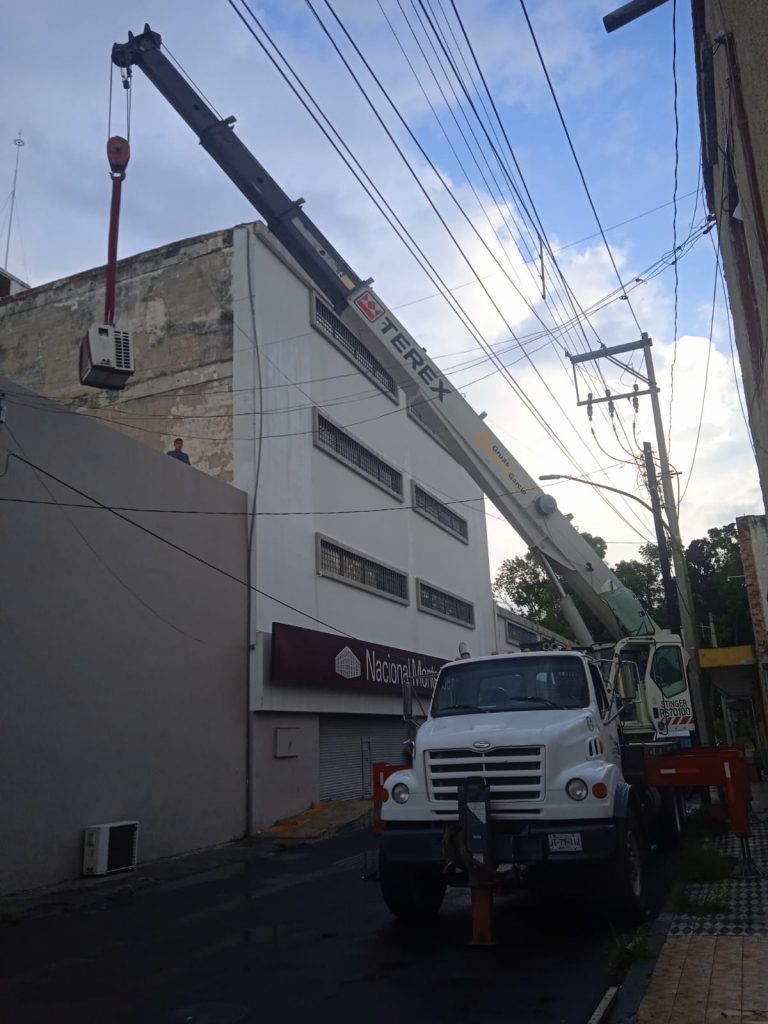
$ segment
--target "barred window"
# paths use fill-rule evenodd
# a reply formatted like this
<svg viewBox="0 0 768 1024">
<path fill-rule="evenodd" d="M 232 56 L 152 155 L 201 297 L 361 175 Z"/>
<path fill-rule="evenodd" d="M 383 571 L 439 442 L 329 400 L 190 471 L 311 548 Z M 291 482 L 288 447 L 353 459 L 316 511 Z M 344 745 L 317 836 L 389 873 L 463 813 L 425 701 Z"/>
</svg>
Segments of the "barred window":
<svg viewBox="0 0 768 1024">
<path fill-rule="evenodd" d="M 342 547 L 333 541 L 318 535 L 318 570 L 320 575 L 329 576 L 352 585 L 376 591 L 382 595 L 406 604 L 408 603 L 408 579 L 407 575 L 373 560 L 361 554 Z"/>
<path fill-rule="evenodd" d="M 447 505 L 442 502 L 413 482 L 413 502 L 414 510 L 428 518 L 463 541 L 468 542 L 468 527 L 467 520 L 455 512 Z"/>
<path fill-rule="evenodd" d="M 349 357 L 354 360 L 361 370 L 391 397 L 398 401 L 398 390 L 396 382 L 392 376 L 345 324 L 319 297 L 314 296 L 314 325 L 341 349 Z"/>
<path fill-rule="evenodd" d="M 407 404 L 407 415 L 416 423 L 438 443 L 442 447 L 446 450 L 448 449 L 443 439 L 435 430 L 432 425 L 428 422 L 424 412 L 425 407 L 431 403 L 419 394 L 414 395 L 409 395 L 406 400 Z"/>
<path fill-rule="evenodd" d="M 452 620 L 474 628 L 474 606 L 470 603 L 444 591 L 440 590 L 421 580 L 417 580 L 417 604 L 420 610 Z"/>
<path fill-rule="evenodd" d="M 523 644 L 536 643 L 540 640 L 539 636 L 535 633 L 522 627 L 508 619 L 505 619 L 505 626 L 506 640 L 511 643 Z"/>
<path fill-rule="evenodd" d="M 317 445 L 347 464 L 378 485 L 402 499 L 403 493 L 403 479 L 402 474 L 322 414 L 316 411 L 316 425 L 315 436 Z"/>
</svg>

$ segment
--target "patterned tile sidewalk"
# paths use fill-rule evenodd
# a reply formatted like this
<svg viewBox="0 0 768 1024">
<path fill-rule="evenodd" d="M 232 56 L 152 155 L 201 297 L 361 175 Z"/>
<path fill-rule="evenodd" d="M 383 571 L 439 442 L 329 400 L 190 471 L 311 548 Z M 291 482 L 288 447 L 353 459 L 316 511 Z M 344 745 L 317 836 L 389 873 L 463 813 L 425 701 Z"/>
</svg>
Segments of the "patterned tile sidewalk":
<svg viewBox="0 0 768 1024">
<path fill-rule="evenodd" d="M 638 1011 L 636 1024 L 768 1024 L 768 821 L 759 813 L 753 823 L 752 857 L 763 873 L 763 878 L 730 878 L 720 883 L 687 885 L 686 892 L 694 901 L 711 900 L 728 907 L 727 911 L 699 916 L 680 914 L 673 917 L 648 990 Z M 715 839 L 714 846 L 724 854 L 738 858 L 740 851 L 738 840 L 731 836 Z"/>
<path fill-rule="evenodd" d="M 753 834 L 750 843 L 753 860 L 763 873 L 763 877 L 739 879 L 731 878 L 717 883 L 688 885 L 685 890 L 691 898 L 697 900 L 711 900 L 728 906 L 727 912 L 697 916 L 681 914 L 673 917 L 668 936 L 697 935 L 768 936 L 768 822 L 756 821 L 752 824 Z M 714 840 L 713 845 L 720 853 L 738 859 L 740 855 L 739 840 L 730 834 Z"/>
<path fill-rule="evenodd" d="M 726 1024 L 731 1021 L 740 1024 L 755 1024 L 768 1022 L 768 937 L 720 935 L 690 935 L 668 938 L 662 950 L 649 989 L 639 1008 L 637 1019 L 638 1024 Z"/>
</svg>

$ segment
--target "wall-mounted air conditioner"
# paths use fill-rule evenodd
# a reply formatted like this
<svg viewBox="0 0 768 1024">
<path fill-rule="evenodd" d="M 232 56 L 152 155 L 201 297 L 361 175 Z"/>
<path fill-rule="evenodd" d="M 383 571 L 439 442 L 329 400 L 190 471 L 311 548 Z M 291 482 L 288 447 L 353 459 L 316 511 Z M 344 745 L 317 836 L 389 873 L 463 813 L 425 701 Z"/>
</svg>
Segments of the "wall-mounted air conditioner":
<svg viewBox="0 0 768 1024">
<path fill-rule="evenodd" d="M 109 324 L 103 325 L 92 325 L 80 346 L 80 380 L 83 385 L 112 390 L 119 390 L 125 387 L 127 380 L 134 372 L 134 360 L 132 340 L 128 331 L 120 330 Z"/>
<path fill-rule="evenodd" d="M 138 821 L 122 821 L 86 827 L 84 834 L 83 859 L 83 874 L 91 876 L 132 869 L 136 866 L 138 838 Z"/>
</svg>

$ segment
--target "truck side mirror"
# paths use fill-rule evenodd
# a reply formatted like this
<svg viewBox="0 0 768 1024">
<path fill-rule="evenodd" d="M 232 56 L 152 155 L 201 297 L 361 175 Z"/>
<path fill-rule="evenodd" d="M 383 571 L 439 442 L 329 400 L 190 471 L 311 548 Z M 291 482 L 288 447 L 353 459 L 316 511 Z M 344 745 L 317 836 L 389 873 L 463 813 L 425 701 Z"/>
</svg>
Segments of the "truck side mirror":
<svg viewBox="0 0 768 1024">
<path fill-rule="evenodd" d="M 410 677 L 404 673 L 402 681 L 402 690 L 403 718 L 409 722 L 413 720 L 413 692 Z"/>
<path fill-rule="evenodd" d="M 620 698 L 620 707 L 619 716 L 622 721 L 634 721 L 637 717 L 637 708 L 634 700 Z"/>
</svg>

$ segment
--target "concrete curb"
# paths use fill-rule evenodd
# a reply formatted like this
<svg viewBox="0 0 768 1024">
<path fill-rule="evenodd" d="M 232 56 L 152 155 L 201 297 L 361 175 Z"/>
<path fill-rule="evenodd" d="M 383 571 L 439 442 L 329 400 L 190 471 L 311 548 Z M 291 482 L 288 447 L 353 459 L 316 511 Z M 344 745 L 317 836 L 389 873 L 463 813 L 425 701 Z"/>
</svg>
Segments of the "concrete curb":
<svg viewBox="0 0 768 1024">
<path fill-rule="evenodd" d="M 648 936 L 648 940 L 652 955 L 648 960 L 634 964 L 630 967 L 618 991 L 616 1000 L 612 1005 L 610 1014 L 603 1018 L 611 1024 L 634 1024 L 640 1005 L 650 985 L 651 979 L 662 948 L 666 939 L 673 914 L 662 912 L 653 922 Z"/>
<path fill-rule="evenodd" d="M 617 986 L 610 986 L 586 1024 L 604 1024 L 612 1008 L 617 996 L 619 990 Z"/>
</svg>

